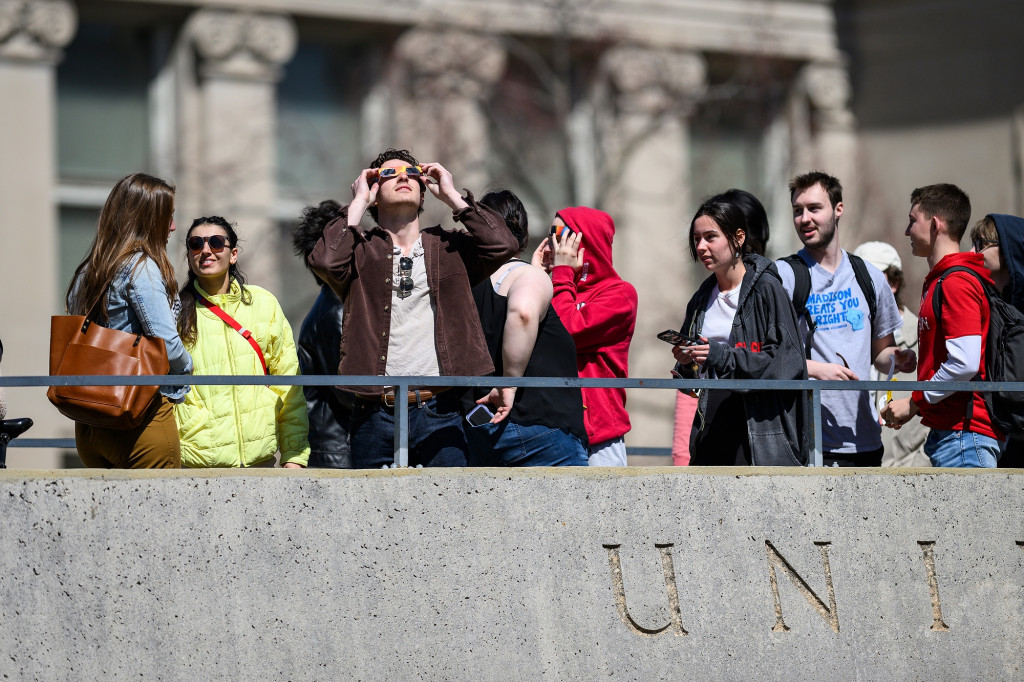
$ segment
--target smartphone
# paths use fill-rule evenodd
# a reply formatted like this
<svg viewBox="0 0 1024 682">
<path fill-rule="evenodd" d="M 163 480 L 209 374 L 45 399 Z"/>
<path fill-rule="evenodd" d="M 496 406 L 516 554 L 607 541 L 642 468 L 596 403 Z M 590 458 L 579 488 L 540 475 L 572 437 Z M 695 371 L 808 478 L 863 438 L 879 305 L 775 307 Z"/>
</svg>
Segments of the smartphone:
<svg viewBox="0 0 1024 682">
<path fill-rule="evenodd" d="M 466 419 L 469 424 L 473 426 L 478 426 L 489 423 L 494 416 L 494 415 L 485 404 L 478 405 L 466 415 Z"/>
<path fill-rule="evenodd" d="M 697 338 L 691 337 L 674 330 L 666 330 L 656 335 L 659 339 L 668 343 L 674 346 L 690 346 L 701 345 L 706 343 Z"/>
</svg>

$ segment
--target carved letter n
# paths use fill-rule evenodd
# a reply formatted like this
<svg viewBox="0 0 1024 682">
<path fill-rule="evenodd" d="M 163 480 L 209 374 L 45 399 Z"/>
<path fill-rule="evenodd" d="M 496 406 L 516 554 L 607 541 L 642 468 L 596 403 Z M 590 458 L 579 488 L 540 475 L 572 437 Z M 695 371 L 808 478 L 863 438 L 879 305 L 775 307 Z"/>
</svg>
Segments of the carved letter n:
<svg viewBox="0 0 1024 682">
<path fill-rule="evenodd" d="M 821 548 L 821 552 L 829 603 L 827 608 L 824 603 L 774 546 L 767 539 L 765 543 L 770 575 L 770 583 L 774 600 L 776 622 L 772 629 L 773 632 L 783 632 L 791 630 L 784 622 L 776 572 L 776 566 L 782 569 L 805 598 L 826 621 L 835 633 L 839 633 L 839 623 L 828 554 L 828 547 L 831 542 L 814 542 Z"/>
</svg>

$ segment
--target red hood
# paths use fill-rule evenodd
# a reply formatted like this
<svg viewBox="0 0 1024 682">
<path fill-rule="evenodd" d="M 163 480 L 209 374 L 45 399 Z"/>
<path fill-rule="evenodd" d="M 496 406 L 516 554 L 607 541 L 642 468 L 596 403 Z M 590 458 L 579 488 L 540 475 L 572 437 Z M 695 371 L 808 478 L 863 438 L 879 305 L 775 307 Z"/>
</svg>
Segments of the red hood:
<svg viewBox="0 0 1024 682">
<path fill-rule="evenodd" d="M 575 279 L 578 289 L 586 289 L 609 280 L 620 279 L 612 266 L 612 244 L 615 231 L 614 223 L 610 215 L 602 211 L 586 207 L 570 207 L 558 211 L 557 215 L 573 230 L 583 235 L 581 246 L 584 252 L 584 264 L 582 269 L 576 273 Z"/>
<path fill-rule="evenodd" d="M 993 284 L 990 271 L 984 265 L 984 260 L 981 254 L 969 252 L 962 252 L 945 256 L 933 267 L 926 277 L 923 290 L 927 291 L 931 284 L 947 269 L 954 266 L 960 266 L 968 268 L 976 272 L 984 278 L 988 283 Z"/>
</svg>

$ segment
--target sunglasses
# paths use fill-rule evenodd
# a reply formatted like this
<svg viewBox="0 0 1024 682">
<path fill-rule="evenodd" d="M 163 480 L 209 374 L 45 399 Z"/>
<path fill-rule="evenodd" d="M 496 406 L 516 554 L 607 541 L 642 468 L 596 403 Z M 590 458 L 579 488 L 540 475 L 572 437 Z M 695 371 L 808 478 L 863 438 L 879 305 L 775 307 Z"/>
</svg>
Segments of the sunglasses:
<svg viewBox="0 0 1024 682">
<path fill-rule="evenodd" d="M 378 170 L 377 176 L 379 180 L 389 179 L 397 176 L 403 172 L 409 177 L 420 177 L 424 174 L 421 165 L 408 165 L 406 166 L 383 167 Z"/>
<path fill-rule="evenodd" d="M 208 237 L 192 236 L 186 240 L 186 244 L 189 250 L 193 253 L 197 253 L 203 250 L 204 244 L 208 243 L 212 253 L 219 253 L 228 245 L 228 237 L 221 235 L 213 235 Z"/>
<path fill-rule="evenodd" d="M 414 283 L 411 274 L 412 274 L 413 262 L 410 257 L 401 257 L 399 261 L 400 277 L 398 285 L 400 299 L 404 299 L 411 295 L 414 288 Z"/>
<path fill-rule="evenodd" d="M 975 252 L 979 253 L 985 249 L 990 247 L 999 245 L 999 241 L 990 239 L 980 238 L 980 237 L 971 242 Z"/>
</svg>

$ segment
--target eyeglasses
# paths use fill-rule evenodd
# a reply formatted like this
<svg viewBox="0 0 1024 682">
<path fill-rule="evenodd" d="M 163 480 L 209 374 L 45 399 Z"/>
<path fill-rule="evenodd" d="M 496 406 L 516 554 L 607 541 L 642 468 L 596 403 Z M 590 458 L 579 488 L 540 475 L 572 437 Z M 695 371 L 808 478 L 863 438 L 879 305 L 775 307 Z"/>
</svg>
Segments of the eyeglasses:
<svg viewBox="0 0 1024 682">
<path fill-rule="evenodd" d="M 999 241 L 997 240 L 987 239 L 978 237 L 972 243 L 974 251 L 978 253 L 992 246 L 999 246 Z"/>
<path fill-rule="evenodd" d="M 423 168 L 419 165 L 408 165 L 404 166 L 383 167 L 378 170 L 378 179 L 382 180 L 396 177 L 403 172 L 409 177 L 419 177 L 423 175 Z"/>
<path fill-rule="evenodd" d="M 224 249 L 228 242 L 227 237 L 222 235 L 212 235 L 207 237 L 195 236 L 191 236 L 186 240 L 186 244 L 189 250 L 193 253 L 201 252 L 205 243 L 209 244 L 211 252 L 215 253 L 219 253 Z"/>
<path fill-rule="evenodd" d="M 398 285 L 400 299 L 404 299 L 411 295 L 414 288 L 414 283 L 412 277 L 413 260 L 409 257 L 401 257 L 399 261 L 400 277 Z"/>
</svg>

